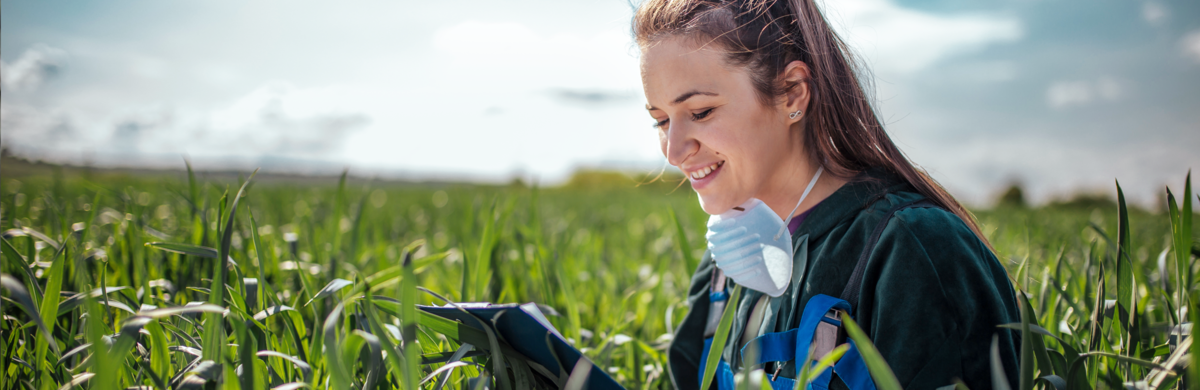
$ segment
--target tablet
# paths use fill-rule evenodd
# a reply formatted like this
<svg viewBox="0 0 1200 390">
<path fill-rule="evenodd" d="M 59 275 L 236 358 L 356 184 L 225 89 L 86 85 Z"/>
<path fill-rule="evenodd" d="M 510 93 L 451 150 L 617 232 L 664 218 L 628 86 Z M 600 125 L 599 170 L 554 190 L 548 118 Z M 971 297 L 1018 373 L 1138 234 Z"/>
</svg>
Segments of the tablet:
<svg viewBox="0 0 1200 390">
<path fill-rule="evenodd" d="M 485 326 L 491 328 L 497 335 L 498 341 L 518 352 L 526 358 L 534 373 L 547 376 L 546 380 L 562 388 L 580 360 L 590 363 L 591 369 L 583 388 L 594 390 L 623 389 L 617 382 L 570 345 L 548 320 L 535 303 L 515 304 L 457 303 L 459 307 L 449 306 L 417 306 L 419 310 L 460 323 L 466 326 L 482 330 Z M 489 345 L 475 345 L 476 348 L 489 349 Z"/>
</svg>

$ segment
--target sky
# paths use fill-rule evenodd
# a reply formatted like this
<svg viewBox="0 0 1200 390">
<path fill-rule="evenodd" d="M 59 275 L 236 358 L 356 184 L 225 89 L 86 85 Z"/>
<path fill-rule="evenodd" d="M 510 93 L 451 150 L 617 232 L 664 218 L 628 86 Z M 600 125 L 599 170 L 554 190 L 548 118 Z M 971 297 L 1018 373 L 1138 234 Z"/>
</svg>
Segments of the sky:
<svg viewBox="0 0 1200 390">
<path fill-rule="evenodd" d="M 502 182 L 517 177 L 550 185 L 582 166 L 653 171 L 665 166 L 645 103 L 629 24 L 637 0 L 474 1 L 435 2 L 355 1 L 53 1 L 7 0 L 0 4 L 0 141 L 13 154 L 60 163 L 179 168 L 185 155 L 199 168 L 335 173 L 347 166 L 353 175 Z M 890 135 L 910 158 L 967 204 L 988 205 L 1009 183 L 1021 183 L 1031 201 L 1042 203 L 1081 191 L 1112 192 L 1118 179 L 1130 200 L 1146 205 L 1161 203 L 1163 185 L 1180 191 L 1188 169 L 1200 166 L 1200 3 L 1193 0 L 1005 0 L 987 3 L 940 0 L 818 0 L 829 20 L 871 70 L 872 92 Z"/>
</svg>

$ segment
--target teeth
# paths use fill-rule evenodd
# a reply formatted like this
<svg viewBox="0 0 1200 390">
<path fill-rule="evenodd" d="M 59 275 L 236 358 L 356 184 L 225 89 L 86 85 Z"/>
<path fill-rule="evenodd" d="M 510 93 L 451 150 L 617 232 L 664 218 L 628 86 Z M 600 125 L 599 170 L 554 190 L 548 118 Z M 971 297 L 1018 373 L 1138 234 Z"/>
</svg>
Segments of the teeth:
<svg viewBox="0 0 1200 390">
<path fill-rule="evenodd" d="M 724 164 L 723 162 L 719 162 L 711 165 L 702 169 L 692 172 L 689 176 L 693 179 L 698 180 L 703 178 L 710 174 Z"/>
</svg>

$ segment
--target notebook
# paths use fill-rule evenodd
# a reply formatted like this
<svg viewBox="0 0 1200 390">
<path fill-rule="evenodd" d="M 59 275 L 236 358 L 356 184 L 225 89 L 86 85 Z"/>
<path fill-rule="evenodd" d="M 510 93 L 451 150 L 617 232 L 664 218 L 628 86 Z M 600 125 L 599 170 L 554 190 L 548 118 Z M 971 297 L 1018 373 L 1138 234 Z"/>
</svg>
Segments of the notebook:
<svg viewBox="0 0 1200 390">
<path fill-rule="evenodd" d="M 457 303 L 460 308 L 452 306 L 418 306 L 419 310 L 481 330 L 486 326 L 494 330 L 500 342 L 504 343 L 528 359 L 535 375 L 546 376 L 548 380 L 562 387 L 581 358 L 592 366 L 584 387 L 591 390 L 625 389 L 599 367 L 590 363 L 582 353 L 569 344 L 558 330 L 549 321 L 535 303 L 515 304 Z M 489 345 L 475 345 L 476 348 L 488 349 Z"/>
</svg>

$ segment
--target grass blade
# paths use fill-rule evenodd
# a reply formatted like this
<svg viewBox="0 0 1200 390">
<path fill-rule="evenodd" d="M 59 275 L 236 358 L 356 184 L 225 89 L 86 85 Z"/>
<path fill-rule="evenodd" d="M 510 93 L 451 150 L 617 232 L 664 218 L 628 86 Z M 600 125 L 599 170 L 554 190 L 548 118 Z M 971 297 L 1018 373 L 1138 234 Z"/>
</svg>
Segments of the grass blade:
<svg viewBox="0 0 1200 390">
<path fill-rule="evenodd" d="M 420 343 L 417 339 L 419 316 L 416 309 L 417 291 L 412 259 L 417 247 L 411 247 L 405 251 L 401 265 L 402 273 L 399 287 L 401 332 L 403 346 L 404 362 L 403 372 L 405 388 L 412 389 L 417 388 L 417 378 L 419 374 L 419 362 L 421 351 Z M 494 364 L 501 364 L 499 372 L 503 373 L 502 359 Z M 505 376 L 503 384 L 507 384 Z M 493 353 L 499 355 L 498 350 Z M 493 336 L 489 330 L 489 336 Z"/>
<path fill-rule="evenodd" d="M 354 283 L 348 280 L 336 278 L 329 283 L 315 294 L 313 296 L 304 306 L 307 306 L 311 304 L 316 300 L 330 296 L 341 290 L 354 284 Z"/>
<path fill-rule="evenodd" d="M 217 249 L 208 247 L 178 243 L 160 242 L 149 242 L 144 244 L 145 246 L 170 252 L 199 257 L 215 259 L 219 257 L 219 253 Z"/>
<path fill-rule="evenodd" d="M 1189 170 L 1185 183 L 1184 191 L 1182 197 L 1183 202 L 1180 217 L 1180 231 L 1179 235 L 1181 239 L 1177 250 L 1183 260 L 1184 265 L 1183 269 L 1188 270 L 1185 276 L 1185 284 L 1181 287 L 1181 291 L 1192 291 L 1193 277 L 1191 270 L 1191 264 L 1189 259 L 1193 238 L 1192 234 L 1193 218 L 1193 210 L 1191 198 L 1192 190 Z"/>
<path fill-rule="evenodd" d="M 1188 369 L 1191 390 L 1196 390 L 1200 389 L 1200 348 L 1192 348 L 1190 351 L 1190 361 Z M 1200 293 L 1192 292 L 1191 299 L 1192 305 L 1189 311 L 1192 323 L 1190 335 L 1189 339 L 1194 343 L 1200 333 L 1200 326 L 1196 326 L 1200 323 Z"/>
<path fill-rule="evenodd" d="M 348 390 L 348 384 L 351 383 L 352 377 L 341 356 L 342 346 L 337 326 L 340 321 L 342 312 L 344 311 L 344 303 L 339 302 L 329 314 L 324 323 L 322 335 L 322 342 L 324 349 L 324 358 L 329 367 L 329 381 L 333 389 L 338 390 Z"/>
<path fill-rule="evenodd" d="M 9 292 L 8 298 L 16 301 L 21 308 L 33 319 L 36 325 L 48 342 L 58 352 L 54 337 L 44 322 L 28 292 L 21 283 L 7 274 L 0 274 L 0 286 Z"/>
<path fill-rule="evenodd" d="M 313 371 L 311 367 L 308 363 L 297 357 L 274 351 L 266 350 L 256 352 L 256 356 L 261 357 L 275 357 L 280 358 L 293 364 L 303 374 L 305 383 L 311 383 L 313 379 Z"/>
<path fill-rule="evenodd" d="M 1131 227 L 1129 223 L 1128 212 L 1123 191 L 1118 182 L 1117 186 L 1118 200 L 1118 223 L 1117 276 L 1117 290 L 1118 318 L 1121 326 L 1131 336 L 1121 338 L 1124 344 L 1122 349 L 1128 354 L 1133 355 L 1139 350 L 1138 339 L 1135 335 L 1139 334 L 1137 327 L 1137 298 L 1133 267 L 1130 258 L 1130 235 Z"/>
<path fill-rule="evenodd" d="M 572 283 L 563 273 L 561 265 L 557 265 L 556 273 L 558 277 L 565 299 L 564 303 L 569 323 L 571 327 L 571 337 L 576 341 L 575 346 L 581 349 L 584 345 L 581 322 L 579 316 L 578 301 L 576 297 Z"/>
<path fill-rule="evenodd" d="M 468 352 L 474 351 L 474 345 L 467 343 L 463 343 L 450 357 L 445 366 L 449 366 L 456 363 L 461 363 L 460 360 L 464 358 Z M 450 372 L 446 372 L 446 374 L 439 377 L 437 382 L 435 385 L 435 390 L 441 390 L 445 385 L 449 379 L 451 374 Z M 554 350 L 551 347 L 550 351 L 553 353 Z M 434 374 L 430 374 L 430 378 L 434 376 Z M 421 381 L 425 383 L 425 380 Z"/>
<path fill-rule="evenodd" d="M 24 273 L 27 281 L 30 281 L 28 291 L 32 290 L 38 296 L 42 296 L 43 293 L 40 285 L 35 282 L 37 278 L 30 266 L 28 260 L 15 249 L 7 239 L 0 238 L 0 251 L 8 261 L 4 264 L 12 264 L 12 266 L 20 268 L 22 273 Z"/>
<path fill-rule="evenodd" d="M 1100 348 L 1103 335 L 1103 325 L 1105 306 L 1105 264 L 1101 260 L 1098 265 L 1097 287 L 1096 288 L 1094 304 L 1092 310 L 1090 338 L 1088 345 L 1088 350 L 1096 350 Z"/>
<path fill-rule="evenodd" d="M 229 321 L 234 329 L 235 337 L 238 343 L 237 353 L 238 359 L 241 365 L 241 371 L 238 377 L 241 390 L 257 390 L 256 370 L 255 346 L 258 344 L 253 335 L 249 330 L 246 322 L 236 321 Z"/>
<path fill-rule="evenodd" d="M 379 337 L 359 329 L 355 329 L 352 333 L 362 338 L 365 342 L 368 348 L 369 354 L 365 356 L 366 360 L 362 362 L 362 370 L 366 372 L 366 378 L 364 379 L 362 389 L 366 390 L 371 389 L 375 389 L 379 383 L 379 379 L 385 371 L 383 365 L 382 348 L 382 344 Z M 351 350 L 351 352 L 358 352 L 358 350 Z M 384 330 L 380 329 L 381 333 Z"/>
<path fill-rule="evenodd" d="M 384 361 L 388 366 L 389 371 L 396 375 L 400 376 L 400 381 L 406 386 L 410 382 L 408 378 L 404 377 L 408 359 L 402 355 L 402 350 L 392 340 L 392 336 L 386 331 L 384 331 L 384 324 L 375 309 L 378 302 L 368 293 L 364 310 L 372 330 L 373 329 L 379 329 L 381 334 L 378 337 L 382 350 L 387 351 Z"/>
<path fill-rule="evenodd" d="M 222 230 L 219 255 L 214 263 L 214 276 L 211 284 L 208 303 L 218 306 L 223 306 L 225 293 L 228 268 L 226 261 L 229 257 L 231 247 L 234 223 L 238 204 L 257 171 L 256 169 L 242 185 L 234 197 Z M 207 313 L 205 317 L 205 331 L 203 339 L 204 345 L 203 351 L 205 360 L 211 360 L 215 362 L 224 362 L 226 335 L 224 329 L 222 316 L 216 313 Z M 220 377 L 220 363 L 216 363 L 217 376 Z"/>
<path fill-rule="evenodd" d="M 226 310 L 224 307 L 208 303 L 200 304 L 157 309 L 138 311 L 136 315 L 157 319 L 178 315 L 201 313 L 206 313 L 223 314 Z"/>
<path fill-rule="evenodd" d="M 64 275 L 64 264 L 68 260 L 62 255 L 66 248 L 65 242 L 61 249 L 57 251 L 55 257 L 51 259 L 52 265 L 47 271 L 48 276 L 43 300 L 42 298 L 40 316 L 43 324 L 51 331 L 57 322 L 58 312 Z M 48 348 L 52 348 L 56 355 L 60 353 L 57 342 L 49 339 L 40 339 L 36 346 L 36 363 L 40 365 L 48 360 L 46 355 Z"/>
<path fill-rule="evenodd" d="M 256 307 L 263 308 L 275 301 L 274 292 L 267 280 L 265 270 L 270 266 L 274 266 L 273 262 L 269 264 L 263 251 L 263 247 L 258 226 L 252 211 L 248 210 L 247 213 L 249 215 L 251 226 L 251 238 L 255 251 L 255 255 L 258 261 L 257 271 L 258 283 L 257 303 Z"/>
<path fill-rule="evenodd" d="M 990 351 L 990 363 L 993 388 L 996 390 L 1011 390 L 1001 359 L 999 349 L 999 340 L 998 335 L 994 335 L 992 345 Z"/>
<path fill-rule="evenodd" d="M 1035 376 L 1034 369 L 1036 359 L 1034 353 L 1035 346 L 1033 341 L 1039 338 L 1033 336 L 1030 331 L 1030 326 L 1034 317 L 1033 310 L 1024 292 L 1018 291 L 1017 295 L 1022 299 L 1018 301 L 1021 312 L 1021 322 L 1022 342 L 1019 349 L 1020 357 L 1019 390 L 1032 390 Z M 998 334 L 993 345 L 994 350 L 998 355 Z M 1001 362 L 994 353 L 992 365 L 994 365 Z M 1001 374 L 1003 365 L 1001 364 Z M 992 375 L 996 375 L 995 370 Z"/>
<path fill-rule="evenodd" d="M 694 269 L 698 266 L 698 262 L 693 253 L 692 248 L 687 238 L 686 232 L 683 227 L 682 223 L 674 209 L 670 208 L 668 211 L 676 229 L 677 242 L 679 249 L 685 260 L 687 265 L 687 269 Z"/>
<path fill-rule="evenodd" d="M 174 370 L 169 350 L 169 345 L 167 340 L 166 333 L 161 325 L 156 321 L 147 324 L 145 328 L 150 333 L 150 365 L 151 369 L 158 377 L 165 377 L 170 375 Z"/>
<path fill-rule="evenodd" d="M 843 327 L 849 336 L 854 342 L 874 381 L 877 389 L 884 390 L 902 390 L 898 380 L 884 359 L 867 336 L 852 318 L 848 312 L 842 312 L 842 321 Z"/>
<path fill-rule="evenodd" d="M 740 300 L 742 293 L 742 285 L 736 285 L 728 300 L 712 342 L 710 348 L 707 358 L 704 363 L 705 370 L 702 378 L 701 389 L 709 389 L 714 380 L 716 370 L 728 339 L 733 320 L 735 316 L 737 304 Z"/>
</svg>

